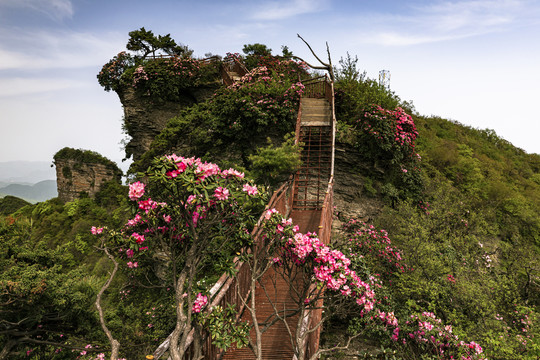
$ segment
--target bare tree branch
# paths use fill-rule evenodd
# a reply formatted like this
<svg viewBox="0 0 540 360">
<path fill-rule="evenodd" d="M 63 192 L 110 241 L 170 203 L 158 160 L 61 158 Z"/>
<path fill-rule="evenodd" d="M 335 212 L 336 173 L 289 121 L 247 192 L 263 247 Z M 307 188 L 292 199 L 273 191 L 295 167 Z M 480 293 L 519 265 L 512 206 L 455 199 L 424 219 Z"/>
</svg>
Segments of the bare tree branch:
<svg viewBox="0 0 540 360">
<path fill-rule="evenodd" d="M 103 312 L 101 305 L 101 298 L 104 293 L 110 285 L 115 276 L 118 269 L 118 263 L 112 255 L 108 251 L 107 247 L 102 243 L 102 249 L 113 263 L 114 264 L 114 268 L 109 278 L 106 282 L 102 287 L 97 295 L 95 304 L 98 311 L 101 325 L 111 345 L 111 360 L 117 360 L 119 353 L 120 343 L 113 337 L 111 332 L 106 325 Z"/>
</svg>

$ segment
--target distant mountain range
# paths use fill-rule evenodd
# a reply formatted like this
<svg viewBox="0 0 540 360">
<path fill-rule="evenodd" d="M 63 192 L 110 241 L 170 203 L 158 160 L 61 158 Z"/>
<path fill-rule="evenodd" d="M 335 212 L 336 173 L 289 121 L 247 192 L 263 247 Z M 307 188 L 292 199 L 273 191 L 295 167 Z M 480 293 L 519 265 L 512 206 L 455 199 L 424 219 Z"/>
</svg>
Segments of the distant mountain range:
<svg viewBox="0 0 540 360">
<path fill-rule="evenodd" d="M 13 183 L 6 186 L 0 188 L 0 197 L 8 195 L 16 196 L 25 200 L 32 203 L 37 202 L 44 201 L 53 198 L 57 196 L 57 191 L 56 180 L 44 180 L 32 185 L 21 184 L 17 183 Z"/>
<path fill-rule="evenodd" d="M 0 186 L 4 183 L 35 184 L 44 180 L 56 180 L 56 173 L 55 166 L 51 167 L 51 162 L 41 161 L 11 161 L 7 162 L 0 162 Z"/>
<path fill-rule="evenodd" d="M 31 202 L 35 202 L 44 201 L 57 196 L 56 179 L 56 169 L 52 167 L 50 162 L 40 161 L 12 161 L 8 162 L 0 162 L 0 197 L 10 195 L 18 197 Z"/>
</svg>

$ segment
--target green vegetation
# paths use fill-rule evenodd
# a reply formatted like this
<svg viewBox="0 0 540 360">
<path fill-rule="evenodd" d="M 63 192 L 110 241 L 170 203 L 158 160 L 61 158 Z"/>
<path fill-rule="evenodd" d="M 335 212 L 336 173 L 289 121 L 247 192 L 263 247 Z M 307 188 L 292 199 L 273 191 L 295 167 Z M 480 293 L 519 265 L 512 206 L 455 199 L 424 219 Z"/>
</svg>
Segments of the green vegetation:
<svg viewBox="0 0 540 360">
<path fill-rule="evenodd" d="M 141 160 L 132 165 L 131 172 L 144 171 L 154 157 L 180 150 L 185 155 L 195 155 L 207 160 L 219 159 L 220 165 L 248 169 L 252 167 L 250 156 L 254 155 L 255 148 L 269 137 L 279 146 L 286 134 L 293 131 L 296 121 L 298 102 L 304 86 L 298 82 L 299 76 L 308 76 L 302 64 L 292 60 L 286 60 L 274 57 L 261 57 L 265 65 L 255 68 L 233 85 L 219 89 L 209 101 L 195 105 L 182 111 L 177 117 L 171 119 L 163 131 L 155 139 L 149 151 L 142 156 Z M 290 164 L 289 173 L 294 168 L 294 164 Z M 287 171 L 283 166 L 280 172 Z"/>
<path fill-rule="evenodd" d="M 0 329 L 1 358 L 29 358 L 72 359 L 74 354 L 70 350 L 83 351 L 87 343 L 102 344 L 104 339 L 100 332 L 96 331 L 99 327 L 93 305 L 97 291 L 109 268 L 95 249 L 96 241 L 90 233 L 91 226 L 97 222 L 116 226 L 124 221 L 126 214 L 124 202 L 125 187 L 115 184 L 112 188 L 108 186 L 102 196 L 107 198 L 108 204 L 102 207 L 94 200 L 86 198 L 63 204 L 57 199 L 21 207 L 9 215 L 0 217 L 0 300 L 1 306 Z"/>
<path fill-rule="evenodd" d="M 129 33 L 130 37 L 126 46 L 128 50 L 135 52 L 134 55 L 124 51 L 119 53 L 103 66 L 100 72 L 97 76 L 99 84 L 107 91 L 112 90 L 122 95 L 128 89 L 133 88 L 141 99 L 147 100 L 148 105 L 161 105 L 167 102 L 178 102 L 188 89 L 218 81 L 220 60 L 217 56 L 211 59 L 198 60 L 191 57 L 193 51 L 186 46 L 176 44 L 169 34 L 156 36 L 151 32 L 143 28 Z M 156 58 L 156 52 L 161 52 Z"/>
<path fill-rule="evenodd" d="M 8 195 L 0 199 L 0 215 L 7 215 L 12 213 L 25 206 L 30 204 L 30 203 L 20 198 L 14 196 Z"/>
<path fill-rule="evenodd" d="M 377 86 L 374 81 L 363 79 L 351 64 L 357 63 L 349 57 L 338 74 L 337 88 L 359 91 L 352 102 L 338 104 L 339 131 L 338 138 L 359 150 L 359 159 L 369 165 L 363 174 L 371 192 L 390 200 L 374 222 L 376 227 L 353 220 L 345 227 L 344 248 L 351 249 L 351 241 L 362 246 L 354 248 L 355 254 L 362 254 L 367 267 L 373 274 L 380 274 L 383 281 L 378 293 L 386 295 L 381 308 L 391 312 L 400 320 L 399 341 L 392 341 L 385 326 L 373 324 L 360 317 L 349 315 L 350 331 L 365 330 L 367 342 L 394 351 L 403 359 L 438 358 L 439 345 L 452 340 L 454 335 L 474 341 L 482 346 L 486 356 L 491 359 L 536 359 L 540 353 L 540 331 L 538 327 L 540 296 L 539 238 L 540 234 L 540 188 L 537 181 L 540 170 L 540 155 L 526 153 L 497 136 L 492 130 L 479 130 L 436 117 L 411 116 L 418 134 L 413 148 L 407 147 L 407 141 L 396 144 L 394 140 L 405 138 L 395 135 L 395 119 L 407 119 L 385 108 L 409 107 L 386 89 Z M 415 182 L 409 183 L 395 177 L 401 167 L 410 171 L 410 166 L 403 167 L 403 162 L 412 158 L 417 169 Z M 435 337 L 425 343 L 419 342 L 419 331 Z M 365 103 L 366 99 L 379 99 L 375 108 Z M 365 238 L 367 230 L 376 232 Z M 393 358 L 389 350 L 387 359 Z M 417 327 L 428 322 L 429 326 Z"/>
<path fill-rule="evenodd" d="M 115 174 L 119 179 L 122 175 L 122 172 L 114 162 L 110 160 L 96 152 L 88 150 L 76 149 L 65 147 L 55 154 L 53 158 L 55 163 L 60 160 L 72 160 L 79 164 L 100 164 L 105 166 Z M 72 174 L 70 167 L 65 167 L 61 169 L 63 174 L 67 179 L 71 178 Z"/>
<path fill-rule="evenodd" d="M 106 325 L 122 345 L 122 354 L 130 359 L 151 353 L 177 326 L 177 318 L 203 306 L 207 289 L 221 271 L 229 271 L 237 247 L 250 243 L 248 235 L 266 197 L 239 172 L 244 170 L 261 184 L 275 186 L 299 166 L 298 147 L 291 138 L 302 88 L 297 79 L 310 77 L 303 64 L 289 59 L 293 54 L 284 46 L 283 57 L 274 56 L 264 44 L 245 45 L 243 59 L 251 72 L 233 86 L 219 88 L 209 101 L 191 106 L 172 119 L 131 172 L 144 171 L 146 188 L 140 182 L 130 194 L 139 206 L 128 206 L 126 188 L 113 181 L 103 186 L 94 199 L 84 198 L 63 204 L 57 198 L 32 206 L 10 196 L 0 200 L 0 359 L 89 359 L 110 349 L 93 305 L 97 294 L 112 270 L 111 260 L 103 254 L 105 244 L 122 267 L 101 301 Z M 413 106 L 357 69 L 358 58 L 347 55 L 336 70 L 336 114 L 339 122 L 337 140 L 350 146 L 367 196 L 385 199 L 385 205 L 371 224 L 341 217 L 345 225 L 334 244 L 351 260 L 350 268 L 370 281 L 377 307 L 369 316 L 352 308 L 333 314 L 324 337 L 329 344 L 339 328 L 343 333 L 360 334 L 360 348 L 367 344 L 390 350 L 377 358 L 424 359 L 457 358 L 481 346 L 487 359 L 536 359 L 540 354 L 539 326 L 540 284 L 540 156 L 519 150 L 490 130 L 479 130 L 437 117 L 424 117 L 415 113 Z M 166 36 L 156 36 L 143 28 L 131 33 L 127 48 L 139 54 L 119 53 L 97 77 L 105 90 L 123 91 L 134 86 L 137 95 L 155 103 L 178 100 L 183 90 L 216 80 L 218 67 L 191 58 L 191 51 Z M 235 311 L 220 307 L 213 316 L 201 315 L 199 320 L 215 333 L 220 348 L 245 343 L 246 327 L 236 327 L 230 320 Z M 120 175 L 117 165 L 93 152 L 64 148 L 53 159 L 104 164 Z M 196 260 L 199 273 L 191 273 L 185 296 L 179 276 L 186 267 L 174 267 Z M 89 231 L 96 225 L 111 229 L 104 243 Z M 199 235 L 204 246 L 200 258 L 188 256 Z M 169 58 L 147 58 L 159 52 L 176 56 Z M 157 158 L 175 151 L 186 157 Z M 241 171 L 221 170 L 209 160 L 219 163 L 223 169 L 234 166 Z M 61 170 L 68 179 L 74 169 L 65 167 Z M 174 217 L 178 226 L 168 227 Z M 202 161 L 186 158 L 197 155 Z"/>
</svg>

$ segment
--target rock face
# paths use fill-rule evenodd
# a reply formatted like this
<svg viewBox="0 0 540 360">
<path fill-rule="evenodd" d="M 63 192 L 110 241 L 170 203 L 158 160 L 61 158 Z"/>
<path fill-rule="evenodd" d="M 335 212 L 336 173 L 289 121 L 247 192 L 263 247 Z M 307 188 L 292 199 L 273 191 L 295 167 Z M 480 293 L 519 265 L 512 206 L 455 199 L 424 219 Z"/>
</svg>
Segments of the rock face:
<svg viewBox="0 0 540 360">
<path fill-rule="evenodd" d="M 358 152 L 353 146 L 346 144 L 336 143 L 335 150 L 335 156 L 334 177 L 335 181 L 334 188 L 334 204 L 337 208 L 338 212 L 346 219 L 355 218 L 362 221 L 368 222 L 375 218 L 380 212 L 383 206 L 382 201 L 378 198 L 369 196 L 365 188 L 365 179 L 361 174 L 366 172 L 363 169 L 364 165 L 360 160 Z"/>
<path fill-rule="evenodd" d="M 170 119 L 178 115 L 180 111 L 197 103 L 205 101 L 213 95 L 219 84 L 184 90 L 179 102 L 167 102 L 158 106 L 154 105 L 148 100 L 137 95 L 134 89 L 128 88 L 118 94 L 124 110 L 124 122 L 126 131 L 131 138 L 125 148 L 126 158 L 132 157 L 134 161 L 139 160 L 142 155 L 149 149 L 154 138 L 163 130 Z"/>
<path fill-rule="evenodd" d="M 121 182 L 122 172 L 113 162 L 100 156 L 99 154 L 88 151 L 77 150 L 65 148 L 55 155 L 54 163 L 56 167 L 58 198 L 64 202 L 72 201 L 80 197 L 84 193 L 93 198 L 100 189 L 103 184 L 110 181 Z"/>
</svg>

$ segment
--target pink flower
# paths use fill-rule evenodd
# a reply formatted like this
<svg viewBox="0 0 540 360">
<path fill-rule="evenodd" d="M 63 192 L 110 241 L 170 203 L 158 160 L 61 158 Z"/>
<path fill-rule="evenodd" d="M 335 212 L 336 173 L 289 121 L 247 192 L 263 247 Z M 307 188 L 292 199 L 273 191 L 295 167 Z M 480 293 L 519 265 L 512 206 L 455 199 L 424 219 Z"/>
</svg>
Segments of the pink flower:
<svg viewBox="0 0 540 360">
<path fill-rule="evenodd" d="M 195 300 L 192 308 L 192 312 L 196 313 L 200 313 L 203 307 L 208 303 L 207 296 L 205 296 L 200 293 L 197 296 L 196 300 Z"/>
<path fill-rule="evenodd" d="M 278 213 L 278 211 L 274 208 L 267 210 L 267 212 L 265 214 L 265 219 L 268 220 L 271 218 L 274 213 Z"/>
<path fill-rule="evenodd" d="M 222 200 L 227 200 L 229 196 L 229 190 L 225 188 L 221 187 L 219 187 L 215 190 L 214 195 L 214 197 L 219 200 L 224 201 Z"/>
<path fill-rule="evenodd" d="M 159 204 L 151 199 L 147 199 L 149 200 L 139 201 L 139 209 L 145 210 L 146 214 L 147 213 L 151 210 L 156 208 L 158 205 Z"/>
<path fill-rule="evenodd" d="M 128 258 L 132 258 L 134 254 L 134 251 L 132 249 L 128 249 L 127 251 L 126 249 L 126 255 Z"/>
<path fill-rule="evenodd" d="M 136 214 L 135 217 L 127 222 L 126 226 L 131 227 L 137 225 L 140 221 L 141 223 L 142 217 L 138 214 Z"/>
<path fill-rule="evenodd" d="M 130 268 L 137 268 L 138 266 L 138 262 L 133 262 L 129 261 L 128 263 L 127 261 L 127 266 Z"/>
<path fill-rule="evenodd" d="M 251 186 L 248 184 L 244 184 L 243 187 L 243 191 L 248 193 L 248 195 L 256 195 L 258 194 L 258 190 L 256 186 Z"/>
<path fill-rule="evenodd" d="M 97 235 L 102 233 L 103 232 L 103 228 L 101 227 L 102 228 L 97 228 L 94 226 L 91 227 L 91 232 L 93 235 Z"/>
<path fill-rule="evenodd" d="M 225 170 L 222 172 L 222 176 L 226 178 L 229 177 L 233 177 L 233 176 L 241 179 L 245 177 L 244 173 L 242 173 L 234 169 L 230 168 L 231 169 Z"/>
<path fill-rule="evenodd" d="M 135 238 L 137 244 L 142 244 L 145 240 L 145 239 L 144 235 L 140 235 L 137 233 L 133 233 L 132 236 L 133 237 Z"/>
<path fill-rule="evenodd" d="M 144 195 L 145 189 L 145 185 L 138 181 L 129 185 L 129 198 L 134 201 L 138 199 L 143 195 Z"/>
</svg>

